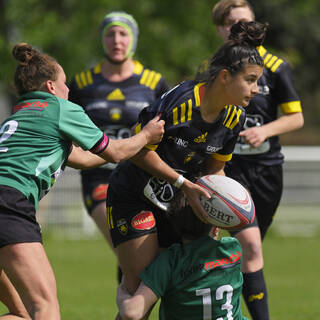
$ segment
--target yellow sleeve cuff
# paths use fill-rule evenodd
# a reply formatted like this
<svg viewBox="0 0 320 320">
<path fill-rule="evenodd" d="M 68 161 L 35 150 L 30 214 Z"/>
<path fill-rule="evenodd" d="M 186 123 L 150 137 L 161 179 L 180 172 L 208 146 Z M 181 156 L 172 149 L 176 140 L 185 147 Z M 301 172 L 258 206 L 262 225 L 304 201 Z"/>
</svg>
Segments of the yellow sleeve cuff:
<svg viewBox="0 0 320 320">
<path fill-rule="evenodd" d="M 280 104 L 280 107 L 283 113 L 286 114 L 291 113 L 302 112 L 301 101 L 291 101 L 286 103 Z"/>
<path fill-rule="evenodd" d="M 213 156 L 213 158 L 219 161 L 221 161 L 226 162 L 231 160 L 232 158 L 232 154 L 225 155 L 217 154 L 219 153 L 215 153 L 211 156 Z"/>
<path fill-rule="evenodd" d="M 154 145 L 148 144 L 149 145 L 145 145 L 145 148 L 150 149 L 148 150 L 155 151 L 158 147 L 158 145 Z"/>
</svg>

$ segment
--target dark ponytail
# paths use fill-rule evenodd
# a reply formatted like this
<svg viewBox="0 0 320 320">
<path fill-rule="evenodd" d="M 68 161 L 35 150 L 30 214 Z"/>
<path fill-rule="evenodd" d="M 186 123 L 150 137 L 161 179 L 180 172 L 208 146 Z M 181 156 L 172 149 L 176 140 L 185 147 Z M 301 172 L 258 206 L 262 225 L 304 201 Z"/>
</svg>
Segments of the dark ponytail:
<svg viewBox="0 0 320 320">
<path fill-rule="evenodd" d="M 12 50 L 12 55 L 16 60 L 18 64 L 15 73 L 14 79 L 15 85 L 19 95 L 32 91 L 45 91 L 45 82 L 48 80 L 57 80 L 59 70 L 57 61 L 52 57 L 46 54 L 42 53 L 30 45 L 26 43 L 18 43 Z"/>
<path fill-rule="evenodd" d="M 209 70 L 206 79 L 201 79 L 209 83 L 215 80 L 217 76 L 222 69 L 226 69 L 233 75 L 234 75 L 243 70 L 246 64 L 255 64 L 263 67 L 263 61 L 256 48 L 262 44 L 263 42 L 268 25 L 254 21 L 248 22 L 241 21 L 231 27 L 229 39 L 218 51 L 211 60 Z"/>
<path fill-rule="evenodd" d="M 263 43 L 268 25 L 261 23 L 252 21 L 250 22 L 246 22 L 240 21 L 232 26 L 230 30 L 229 41 L 233 41 L 240 45 L 244 45 L 256 47 L 260 46 Z"/>
</svg>

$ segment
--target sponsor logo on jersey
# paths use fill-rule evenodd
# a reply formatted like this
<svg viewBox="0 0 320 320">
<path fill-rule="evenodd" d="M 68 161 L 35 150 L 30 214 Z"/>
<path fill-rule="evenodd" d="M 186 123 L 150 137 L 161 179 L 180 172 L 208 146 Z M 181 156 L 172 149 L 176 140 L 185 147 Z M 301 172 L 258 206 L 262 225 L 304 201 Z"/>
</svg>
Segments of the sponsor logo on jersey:
<svg viewBox="0 0 320 320">
<path fill-rule="evenodd" d="M 182 277 L 183 278 L 185 279 L 186 278 L 194 273 L 198 271 L 202 271 L 204 268 L 204 264 L 200 264 L 193 266 L 186 270 L 182 270 L 180 273 Z"/>
<path fill-rule="evenodd" d="M 217 260 L 207 262 L 192 266 L 188 269 L 186 270 L 182 270 L 180 273 L 182 278 L 185 279 L 193 274 L 197 272 L 201 272 L 203 270 L 207 271 L 210 270 L 214 269 L 218 267 L 222 268 L 226 268 L 231 266 L 240 262 L 241 257 L 241 253 L 237 250 L 236 254 L 231 254 L 228 258 L 216 259 Z"/>
<path fill-rule="evenodd" d="M 117 227 L 119 231 L 122 235 L 126 235 L 128 231 L 128 225 L 126 220 L 125 219 L 122 219 L 118 220 L 116 224 L 117 224 Z"/>
<path fill-rule="evenodd" d="M 118 88 L 117 88 L 107 95 L 106 100 L 113 101 L 119 100 L 117 101 L 125 100 L 125 97 L 121 90 Z"/>
<path fill-rule="evenodd" d="M 112 121 L 116 122 L 120 120 L 122 116 L 122 112 L 120 108 L 112 108 L 109 113 L 109 115 Z"/>
<path fill-rule="evenodd" d="M 175 137 L 174 140 L 175 144 L 181 147 L 185 147 L 184 148 L 188 147 L 188 141 L 182 139 L 177 137 Z"/>
<path fill-rule="evenodd" d="M 42 111 L 43 110 L 48 106 L 48 102 L 45 102 L 36 101 L 32 102 L 25 102 L 21 104 L 15 106 L 13 110 L 14 113 L 22 109 L 27 109 L 38 110 Z"/>
<path fill-rule="evenodd" d="M 223 148 L 221 147 L 217 147 L 209 145 L 208 144 L 206 151 L 209 153 L 214 153 Z"/>
<path fill-rule="evenodd" d="M 206 142 L 206 138 L 208 134 L 208 132 L 207 132 L 203 134 L 202 134 L 196 138 L 195 137 L 194 142 L 199 143 L 204 143 Z"/>
<path fill-rule="evenodd" d="M 206 262 L 204 265 L 204 269 L 206 270 L 210 270 L 219 267 L 223 267 L 221 268 L 227 267 L 232 264 L 234 264 L 240 261 L 241 257 L 241 253 L 238 251 L 237 250 L 236 254 L 232 254 L 230 257 L 226 258 L 219 259 L 212 261 Z"/>
<path fill-rule="evenodd" d="M 253 302 L 255 300 L 262 300 L 264 297 L 264 293 L 262 292 L 256 295 L 250 295 L 248 299 L 249 302 Z"/>
<path fill-rule="evenodd" d="M 135 108 L 141 110 L 150 104 L 151 103 L 149 103 L 145 101 L 136 101 L 130 100 L 129 102 L 129 100 L 125 102 L 126 107 Z"/>
<path fill-rule="evenodd" d="M 269 87 L 266 85 L 262 85 L 264 86 L 259 85 L 258 88 L 259 90 L 259 94 L 266 95 L 268 95 L 270 91 Z"/>
<path fill-rule="evenodd" d="M 173 140 L 173 142 L 177 145 L 181 147 L 187 148 L 189 143 L 188 141 L 182 139 L 182 138 L 170 136 L 169 135 L 168 140 Z"/>
<path fill-rule="evenodd" d="M 108 102 L 106 101 L 99 101 L 91 103 L 86 106 L 85 105 L 85 110 L 88 111 L 95 110 L 104 109 L 108 107 Z"/>
<path fill-rule="evenodd" d="M 139 214 L 134 217 L 131 221 L 131 225 L 134 229 L 141 230 L 147 230 L 152 229 L 155 225 L 155 219 L 153 213 L 149 211 L 141 211 Z"/>
<path fill-rule="evenodd" d="M 193 157 L 195 156 L 196 152 L 190 152 L 186 157 L 184 160 L 184 164 L 185 164 L 192 160 Z"/>
<path fill-rule="evenodd" d="M 100 184 L 93 190 L 92 195 L 92 199 L 97 201 L 106 199 L 107 194 L 108 184 Z"/>
</svg>

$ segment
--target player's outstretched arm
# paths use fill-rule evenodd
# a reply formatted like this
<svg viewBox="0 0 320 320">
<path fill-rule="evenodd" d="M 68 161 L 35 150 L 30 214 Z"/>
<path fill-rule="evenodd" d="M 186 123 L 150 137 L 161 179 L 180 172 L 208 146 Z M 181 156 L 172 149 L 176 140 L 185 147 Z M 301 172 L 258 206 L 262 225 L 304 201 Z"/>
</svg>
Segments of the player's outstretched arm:
<svg viewBox="0 0 320 320">
<path fill-rule="evenodd" d="M 117 289 L 117 304 L 119 309 L 119 313 L 122 320 L 138 320 L 142 319 L 156 302 L 158 298 L 153 291 L 142 282 L 141 281 L 140 285 L 134 295 L 130 294 L 123 283 L 120 284 Z"/>
<path fill-rule="evenodd" d="M 81 148 L 74 145 L 71 153 L 68 158 L 67 165 L 76 169 L 85 169 L 97 167 L 108 162 L 118 163 L 123 160 L 129 159 L 142 149 L 147 144 L 153 144 L 157 143 L 161 140 L 164 133 L 164 120 L 159 120 L 161 116 L 156 116 L 154 119 L 150 120 L 144 128 L 136 135 L 129 138 L 116 140 L 110 139 L 108 147 L 104 151 L 97 155 L 94 154 L 89 151 L 85 151 Z"/>
<path fill-rule="evenodd" d="M 114 140 L 110 140 L 108 147 L 101 153 L 98 155 L 107 161 L 117 163 L 123 160 L 127 160 L 133 156 L 138 152 L 147 144 L 155 144 L 161 141 L 162 137 L 164 133 L 164 120 L 160 120 L 160 116 L 156 116 L 156 117 L 149 121 L 143 129 L 137 134 L 131 137 L 126 139 Z"/>
<path fill-rule="evenodd" d="M 77 169 L 86 169 L 98 167 L 104 164 L 108 162 L 99 156 L 94 154 L 89 151 L 85 151 L 80 147 L 73 145 L 72 150 L 68 158 L 67 163 L 68 166 Z"/>
</svg>

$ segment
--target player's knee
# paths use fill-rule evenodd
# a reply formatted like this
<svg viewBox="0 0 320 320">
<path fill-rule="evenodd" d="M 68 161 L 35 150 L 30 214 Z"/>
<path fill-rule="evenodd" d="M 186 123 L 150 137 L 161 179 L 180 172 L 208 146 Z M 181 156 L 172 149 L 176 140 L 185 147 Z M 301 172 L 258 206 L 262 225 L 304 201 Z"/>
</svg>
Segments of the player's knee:
<svg viewBox="0 0 320 320">
<path fill-rule="evenodd" d="M 33 319 L 37 316 L 35 315 L 40 315 L 46 317 L 46 319 L 60 319 L 60 313 L 58 300 L 56 295 L 52 292 L 41 292 L 44 293 L 40 296 L 33 297 L 29 305 L 27 306 L 26 306 L 31 317 Z"/>
<path fill-rule="evenodd" d="M 244 260 L 249 261 L 259 260 L 263 260 L 262 249 L 261 243 L 259 242 L 250 241 L 243 245 L 243 254 Z"/>
</svg>

